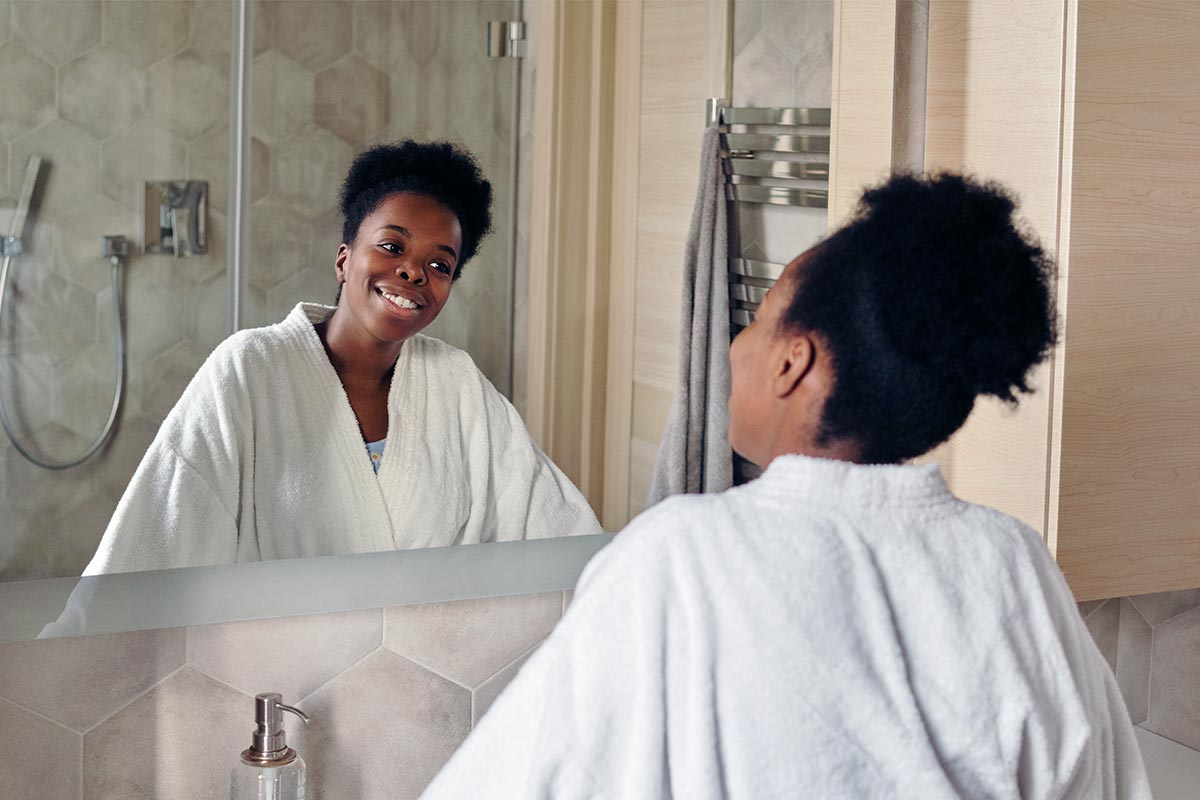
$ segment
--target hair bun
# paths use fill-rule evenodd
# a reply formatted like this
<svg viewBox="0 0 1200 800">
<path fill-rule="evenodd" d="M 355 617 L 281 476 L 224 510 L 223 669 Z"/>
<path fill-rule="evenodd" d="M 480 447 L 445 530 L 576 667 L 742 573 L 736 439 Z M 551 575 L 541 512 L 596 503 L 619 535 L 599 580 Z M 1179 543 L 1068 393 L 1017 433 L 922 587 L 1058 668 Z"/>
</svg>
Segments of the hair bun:
<svg viewBox="0 0 1200 800">
<path fill-rule="evenodd" d="M 1044 358 L 1054 343 L 1053 307 L 1049 295 L 1054 266 L 1031 234 L 1014 223 L 1015 201 L 1003 187 L 951 174 L 929 176 L 903 175 L 864 193 L 857 215 L 888 220 L 893 235 L 880 244 L 891 250 L 877 255 L 888 266 L 873 273 L 875 305 L 882 317 L 882 329 L 894 350 L 906 359 L 972 393 L 1014 400 L 1017 392 L 1028 392 L 1027 372 Z"/>
</svg>

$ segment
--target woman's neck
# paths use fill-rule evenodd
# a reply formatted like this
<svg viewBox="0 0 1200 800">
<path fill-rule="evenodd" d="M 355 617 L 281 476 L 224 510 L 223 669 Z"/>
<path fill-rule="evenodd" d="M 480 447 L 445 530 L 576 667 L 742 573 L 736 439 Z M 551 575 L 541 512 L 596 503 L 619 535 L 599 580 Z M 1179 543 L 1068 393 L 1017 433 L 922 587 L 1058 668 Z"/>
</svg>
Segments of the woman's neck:
<svg viewBox="0 0 1200 800">
<path fill-rule="evenodd" d="M 315 327 L 331 363 L 343 382 L 350 381 L 359 384 L 377 383 L 381 385 L 388 385 L 404 342 L 382 342 L 356 326 L 349 314 L 342 313 L 340 305 L 329 318 Z"/>
</svg>

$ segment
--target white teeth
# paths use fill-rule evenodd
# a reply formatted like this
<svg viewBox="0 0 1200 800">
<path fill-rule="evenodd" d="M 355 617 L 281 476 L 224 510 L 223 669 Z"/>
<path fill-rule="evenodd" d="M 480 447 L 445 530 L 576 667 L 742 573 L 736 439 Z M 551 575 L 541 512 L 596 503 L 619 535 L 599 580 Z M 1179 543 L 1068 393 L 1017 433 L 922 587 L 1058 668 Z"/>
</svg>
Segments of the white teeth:
<svg viewBox="0 0 1200 800">
<path fill-rule="evenodd" d="M 413 310 L 420 308 L 419 305 L 407 299 L 397 295 L 391 294 L 381 289 L 380 292 L 385 298 L 393 304 L 401 308 Z"/>
</svg>

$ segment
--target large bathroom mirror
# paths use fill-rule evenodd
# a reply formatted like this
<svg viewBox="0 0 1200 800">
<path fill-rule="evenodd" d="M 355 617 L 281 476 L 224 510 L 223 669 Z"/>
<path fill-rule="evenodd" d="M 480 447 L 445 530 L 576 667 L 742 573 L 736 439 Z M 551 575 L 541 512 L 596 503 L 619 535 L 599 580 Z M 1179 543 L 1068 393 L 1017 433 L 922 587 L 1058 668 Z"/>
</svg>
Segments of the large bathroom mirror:
<svg viewBox="0 0 1200 800">
<path fill-rule="evenodd" d="M 589 4 L 551 0 L 69 0 L 73 15 L 42 16 L 49 0 L 0 0 L 0 59 L 19 66 L 26 85 L 0 115 L 0 234 L 20 204 L 22 169 L 37 155 L 45 172 L 12 272 L 0 328 L 0 393 L 21 446 L 46 461 L 76 458 L 103 431 L 114 390 L 112 257 L 123 271 L 127 378 L 115 432 L 95 457 L 74 470 L 41 470 L 0 439 L 0 640 L 183 625 L 569 588 L 607 534 L 114 574 L 78 579 L 150 442 L 202 362 L 233 331 L 279 322 L 302 300 L 332 303 L 338 291 L 333 262 L 340 239 L 337 187 L 355 153 L 375 143 L 406 137 L 456 140 L 474 153 L 494 188 L 494 229 L 428 332 L 467 352 L 596 506 L 613 531 L 643 508 L 677 370 L 678 274 L 691 213 L 706 97 L 725 96 L 744 106 L 829 106 L 834 2 L 774 2 Z M 207 181 L 205 252 L 176 257 L 159 236 L 160 253 L 143 253 L 143 181 Z M 739 217 L 739 237 L 756 257 L 783 262 L 824 233 L 824 210 L 763 208 Z M 603 380 L 579 371 L 593 353 L 622 351 Z M 579 220 L 612 206 L 595 231 Z M 588 327 L 613 303 L 608 331 Z M 243 178 L 244 220 L 230 199 Z M 612 162 L 591 160 L 599 145 L 611 146 Z M 494 21 L 524 21 L 522 28 L 487 28 Z M 675 36 L 678 20 L 706 18 Z M 238 81 L 238 41 L 247 74 Z M 240 150 L 236 124 L 248 117 Z M 168 210 L 157 223 L 181 224 Z"/>
<path fill-rule="evenodd" d="M 524 305 L 516 301 L 521 242 L 528 239 L 529 198 L 517 191 L 528 130 L 520 109 L 532 99 L 520 0 L 204 0 L 18 1 L 0 4 L 0 53 L 7 75 L 20 75 L 0 115 L 0 235 L 10 236 L 4 254 L 4 302 L 0 307 L 0 400 L 5 432 L 0 445 L 0 583 L 78 576 L 88 563 L 150 443 L 204 360 L 234 331 L 279 323 L 302 301 L 333 304 L 339 288 L 333 263 L 343 236 L 338 190 L 354 155 L 373 144 L 406 138 L 455 141 L 474 154 L 493 189 L 493 228 L 426 333 L 466 351 L 495 388 L 521 408 L 514 390 L 522 365 L 512 340 Z M 203 187 L 204 194 L 165 201 L 164 184 Z"/>
</svg>

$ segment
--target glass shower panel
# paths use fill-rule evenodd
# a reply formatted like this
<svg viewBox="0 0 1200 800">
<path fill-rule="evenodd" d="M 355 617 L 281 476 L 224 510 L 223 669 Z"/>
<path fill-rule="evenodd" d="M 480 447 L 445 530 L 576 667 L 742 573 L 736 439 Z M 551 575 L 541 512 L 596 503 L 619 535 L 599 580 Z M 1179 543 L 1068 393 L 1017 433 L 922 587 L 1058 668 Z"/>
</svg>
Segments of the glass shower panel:
<svg viewBox="0 0 1200 800">
<path fill-rule="evenodd" d="M 21 253 L 12 259 L 0 337 L 0 391 L 13 429 L 25 447 L 44 459 L 63 460 L 79 455 L 104 427 L 114 388 L 113 292 L 109 260 L 101 254 L 101 236 L 122 235 L 131 243 L 120 290 L 126 309 L 127 382 L 116 428 L 103 451 L 80 467 L 55 473 L 32 465 L 0 435 L 0 580 L 78 575 L 91 556 L 117 502 L 153 436 L 200 363 L 228 333 L 225 211 L 227 190 L 231 2 L 227 0 L 11 0 L 0 7 L 0 236 L 7 235 L 29 158 L 39 156 L 46 164 L 27 225 Z M 209 252 L 188 258 L 141 254 L 139 217 L 142 181 L 183 178 L 209 181 Z"/>
<path fill-rule="evenodd" d="M 442 313 L 426 332 L 468 351 L 499 390 L 510 394 L 511 335 L 512 223 L 511 190 L 517 169 L 512 155 L 517 123 L 514 101 L 520 61 L 486 56 L 487 21 L 519 19 L 520 3 L 515 0 L 468 2 L 437 0 L 270 0 L 254 5 L 255 48 L 251 94 L 251 197 L 244 326 L 268 325 L 283 319 L 299 300 L 333 304 L 337 289 L 333 263 L 341 238 L 341 220 L 337 208 L 338 187 L 354 155 L 369 146 L 402 138 L 453 140 L 473 152 L 494 188 L 494 231 L 458 280 Z"/>
</svg>

